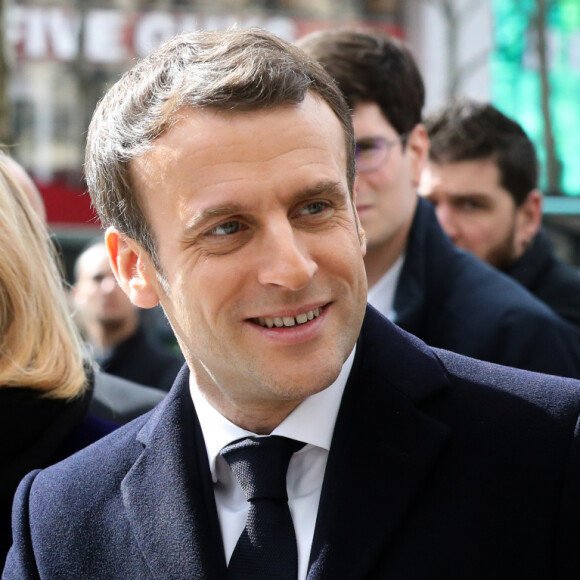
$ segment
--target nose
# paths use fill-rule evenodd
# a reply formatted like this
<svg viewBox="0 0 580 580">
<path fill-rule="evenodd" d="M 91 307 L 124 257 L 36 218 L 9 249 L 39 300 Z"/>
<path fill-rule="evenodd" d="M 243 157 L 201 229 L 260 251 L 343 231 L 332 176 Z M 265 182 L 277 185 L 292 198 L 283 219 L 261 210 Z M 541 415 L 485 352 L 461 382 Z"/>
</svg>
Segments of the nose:
<svg viewBox="0 0 580 580">
<path fill-rule="evenodd" d="M 112 274 L 111 276 L 105 276 L 101 283 L 101 288 L 103 292 L 108 294 L 114 292 L 118 286 L 115 278 Z"/>
<path fill-rule="evenodd" d="M 306 239 L 307 233 L 296 232 L 288 222 L 282 227 L 272 228 L 264 237 L 263 241 L 262 258 L 258 276 L 260 284 L 267 286 L 279 286 L 294 291 L 302 290 L 313 277 L 319 267 L 310 254 L 308 240 Z"/>
</svg>

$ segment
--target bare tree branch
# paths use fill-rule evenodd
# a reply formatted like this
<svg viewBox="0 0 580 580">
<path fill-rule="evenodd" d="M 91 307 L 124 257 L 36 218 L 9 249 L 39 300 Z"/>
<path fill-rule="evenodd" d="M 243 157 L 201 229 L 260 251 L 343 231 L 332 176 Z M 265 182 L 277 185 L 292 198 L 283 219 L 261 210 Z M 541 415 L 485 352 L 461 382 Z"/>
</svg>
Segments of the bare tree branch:
<svg viewBox="0 0 580 580">
<path fill-rule="evenodd" d="M 456 8 L 456 3 L 452 0 L 419 0 L 425 4 L 428 4 L 440 11 L 445 22 L 446 48 L 447 62 L 446 66 L 447 70 L 447 78 L 446 95 L 448 99 L 456 98 L 463 80 L 468 75 L 473 73 L 473 68 L 470 69 L 466 67 L 475 67 L 480 65 L 482 59 L 480 55 L 475 58 L 470 59 L 465 65 L 459 66 L 459 35 L 461 26 L 465 24 L 465 20 L 473 15 L 475 7 L 482 4 L 483 0 L 471 0 L 460 9 Z"/>
<path fill-rule="evenodd" d="M 544 124 L 544 144 L 546 152 L 546 163 L 547 185 L 549 193 L 555 193 L 560 192 L 561 178 L 561 163 L 557 157 L 550 104 L 550 87 L 548 71 L 546 31 L 547 25 L 546 4 L 545 0 L 536 0 L 536 14 L 532 24 L 535 28 L 537 36 L 537 49 L 539 61 L 539 70 L 541 90 L 541 107 Z"/>
</svg>

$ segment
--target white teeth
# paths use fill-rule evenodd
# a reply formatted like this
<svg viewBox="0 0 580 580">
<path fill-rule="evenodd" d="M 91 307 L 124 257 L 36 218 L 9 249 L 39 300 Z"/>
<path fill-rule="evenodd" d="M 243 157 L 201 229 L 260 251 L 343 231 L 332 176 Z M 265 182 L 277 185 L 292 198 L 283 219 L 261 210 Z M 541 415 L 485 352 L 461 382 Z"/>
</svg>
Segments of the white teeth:
<svg viewBox="0 0 580 580">
<path fill-rule="evenodd" d="M 321 312 L 321 308 L 316 308 L 305 313 L 300 314 L 295 317 L 260 317 L 256 319 L 259 325 L 264 327 L 271 328 L 275 327 L 279 328 L 284 327 L 291 327 L 303 324 L 319 316 Z"/>
</svg>

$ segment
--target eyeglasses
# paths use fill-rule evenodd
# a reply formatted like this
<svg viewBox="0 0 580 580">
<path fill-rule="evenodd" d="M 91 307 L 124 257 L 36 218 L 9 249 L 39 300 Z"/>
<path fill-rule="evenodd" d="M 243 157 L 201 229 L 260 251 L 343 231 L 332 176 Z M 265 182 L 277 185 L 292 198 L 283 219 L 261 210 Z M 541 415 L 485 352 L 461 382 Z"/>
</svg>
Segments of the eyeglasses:
<svg viewBox="0 0 580 580">
<path fill-rule="evenodd" d="M 376 170 L 388 161 L 392 148 L 400 143 L 404 148 L 409 134 L 403 134 L 396 140 L 390 141 L 382 137 L 370 137 L 356 141 L 355 146 L 355 152 L 356 168 L 359 173 L 371 172 Z"/>
</svg>

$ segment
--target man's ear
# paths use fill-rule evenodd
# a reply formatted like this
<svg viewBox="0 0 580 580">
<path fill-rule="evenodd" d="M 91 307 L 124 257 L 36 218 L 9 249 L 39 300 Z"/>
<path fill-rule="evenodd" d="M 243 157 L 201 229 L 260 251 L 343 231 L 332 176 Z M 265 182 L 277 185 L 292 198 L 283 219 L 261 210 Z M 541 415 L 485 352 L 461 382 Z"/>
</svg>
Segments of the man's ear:
<svg viewBox="0 0 580 580">
<path fill-rule="evenodd" d="M 516 241 L 518 253 L 520 255 L 531 242 L 540 229 L 542 220 L 542 195 L 540 191 L 536 189 L 530 192 L 523 203 L 516 209 Z"/>
<path fill-rule="evenodd" d="M 109 227 L 105 234 L 105 241 L 112 270 L 120 286 L 134 305 L 143 308 L 154 308 L 159 302 L 155 271 L 147 252 L 134 240 L 123 235 L 115 227 Z"/>
<path fill-rule="evenodd" d="M 411 157 L 411 176 L 413 185 L 416 189 L 419 185 L 422 173 L 428 159 L 429 149 L 429 140 L 427 132 L 423 124 L 417 124 L 409 134 L 406 146 L 407 150 Z"/>
</svg>

